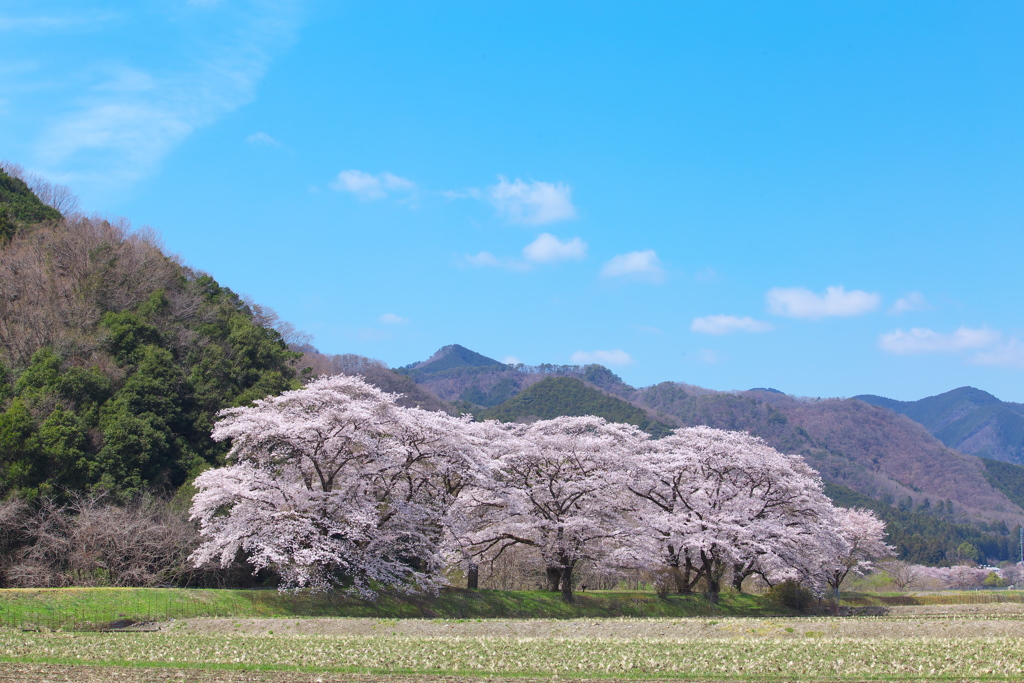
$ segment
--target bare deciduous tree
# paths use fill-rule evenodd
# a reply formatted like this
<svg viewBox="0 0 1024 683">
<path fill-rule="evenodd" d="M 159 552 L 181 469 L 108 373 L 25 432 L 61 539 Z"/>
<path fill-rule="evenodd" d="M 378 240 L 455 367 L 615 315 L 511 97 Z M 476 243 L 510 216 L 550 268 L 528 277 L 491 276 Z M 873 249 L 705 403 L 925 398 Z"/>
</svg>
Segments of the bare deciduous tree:
<svg viewBox="0 0 1024 683">
<path fill-rule="evenodd" d="M 919 575 L 919 567 L 903 560 L 895 559 L 880 563 L 881 568 L 888 574 L 893 584 L 901 591 L 913 587 L 917 582 Z"/>
</svg>

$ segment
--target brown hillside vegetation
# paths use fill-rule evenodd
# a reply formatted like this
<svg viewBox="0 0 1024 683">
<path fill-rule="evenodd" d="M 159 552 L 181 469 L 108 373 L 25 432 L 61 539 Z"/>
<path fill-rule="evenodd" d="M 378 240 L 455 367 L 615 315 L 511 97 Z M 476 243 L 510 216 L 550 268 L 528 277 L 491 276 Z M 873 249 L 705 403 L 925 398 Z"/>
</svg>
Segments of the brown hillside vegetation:
<svg viewBox="0 0 1024 683">
<path fill-rule="evenodd" d="M 1002 520 L 1011 525 L 1024 521 L 1024 511 L 986 480 L 982 463 L 975 457 L 951 451 L 918 424 L 901 415 L 854 400 L 803 401 L 781 394 L 757 391 L 739 393 L 712 392 L 685 385 L 664 383 L 636 391 L 633 401 L 670 415 L 686 425 L 707 425 L 724 429 L 747 431 L 761 437 L 778 450 L 801 454 L 828 481 L 846 486 L 874 498 L 894 500 L 912 498 L 914 502 L 951 500 L 959 504 L 961 511 L 974 520 Z"/>
<path fill-rule="evenodd" d="M 1024 522 L 1024 511 L 989 483 L 984 474 L 984 467 L 978 458 L 951 450 L 929 434 L 924 427 L 906 417 L 853 399 L 804 402 L 789 399 L 772 401 L 777 408 L 803 427 L 819 446 L 860 466 L 870 473 L 883 476 L 910 490 L 909 495 L 918 503 L 925 498 L 954 500 L 971 517 L 979 519 L 1001 519 L 1011 525 Z M 824 470 L 828 467 L 823 458 L 809 458 L 813 466 L 819 462 Z"/>
</svg>

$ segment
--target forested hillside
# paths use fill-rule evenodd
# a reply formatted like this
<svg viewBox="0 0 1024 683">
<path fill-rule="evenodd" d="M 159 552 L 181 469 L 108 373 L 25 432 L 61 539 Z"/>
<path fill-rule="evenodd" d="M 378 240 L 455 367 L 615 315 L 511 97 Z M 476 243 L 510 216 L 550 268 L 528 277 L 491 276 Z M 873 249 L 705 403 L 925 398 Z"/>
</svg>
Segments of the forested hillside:
<svg viewBox="0 0 1024 683">
<path fill-rule="evenodd" d="M 656 437 L 669 433 L 672 427 L 651 419 L 646 412 L 627 402 L 588 386 L 582 380 L 572 377 L 550 377 L 534 384 L 507 402 L 477 414 L 477 419 L 495 419 L 506 422 L 519 420 L 546 419 L 562 416 L 574 416 L 593 415 L 604 418 L 609 421 L 636 425 Z"/>
<path fill-rule="evenodd" d="M 1024 464 L 1024 404 L 1005 402 L 988 393 L 972 387 L 961 387 L 951 391 L 915 401 L 898 401 L 874 395 L 862 395 L 854 398 L 900 413 L 921 424 L 946 445 L 959 451 L 992 459 Z"/>
<path fill-rule="evenodd" d="M 205 274 L 191 270 L 163 252 L 155 235 L 101 219 L 75 215 L 63 220 L 57 211 L 42 204 L 21 180 L 0 170 L 0 214 L 4 231 L 0 251 L 0 494 L 17 493 L 25 499 L 104 489 L 125 500 L 144 490 L 172 491 L 190 476 L 219 459 L 225 447 L 210 441 L 209 434 L 215 411 L 297 386 L 296 353 L 290 352 L 280 334 L 267 324 L 272 318 Z"/>
</svg>

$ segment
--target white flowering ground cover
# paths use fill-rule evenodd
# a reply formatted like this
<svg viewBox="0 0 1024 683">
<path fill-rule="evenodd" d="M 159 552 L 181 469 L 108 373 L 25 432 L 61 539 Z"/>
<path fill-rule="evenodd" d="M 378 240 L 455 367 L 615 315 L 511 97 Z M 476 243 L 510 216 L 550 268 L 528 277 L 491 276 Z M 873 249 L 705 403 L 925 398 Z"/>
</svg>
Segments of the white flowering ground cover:
<svg viewBox="0 0 1024 683">
<path fill-rule="evenodd" d="M 138 675 L 186 671 L 196 675 L 166 680 L 238 680 L 232 672 L 263 672 L 255 680 L 305 680 L 304 674 L 342 675 L 355 673 L 375 679 L 394 676 L 499 677 L 642 679 L 825 681 L 1024 681 L 1024 621 L 1017 615 L 953 615 L 947 616 L 817 619 L 662 619 L 477 621 L 315 620 L 196 620 L 155 632 L 83 633 L 0 631 L 0 681 L 14 666 L 72 667 L 82 675 L 53 675 L 53 680 L 123 680 L 113 673 L 135 671 L 137 680 L 165 680 Z"/>
</svg>

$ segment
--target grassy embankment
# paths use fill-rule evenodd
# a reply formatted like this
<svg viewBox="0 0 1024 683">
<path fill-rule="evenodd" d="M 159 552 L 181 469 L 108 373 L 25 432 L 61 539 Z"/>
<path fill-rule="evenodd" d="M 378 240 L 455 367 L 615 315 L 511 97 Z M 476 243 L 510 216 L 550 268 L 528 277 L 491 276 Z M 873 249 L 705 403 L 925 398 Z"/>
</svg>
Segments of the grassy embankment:
<svg viewBox="0 0 1024 683">
<path fill-rule="evenodd" d="M 474 591 L 448 589 L 435 596 L 382 595 L 375 603 L 338 594 L 320 595 L 280 593 L 276 591 L 109 588 L 68 588 L 64 589 L 0 589 L 0 624 L 15 627 L 65 628 L 78 624 L 130 621 L 149 621 L 201 617 L 307 617 L 440 618 L 559 618 L 729 616 L 763 616 L 792 613 L 758 596 L 723 593 L 717 605 L 711 605 L 700 596 L 674 596 L 659 598 L 651 592 L 603 591 L 578 594 L 574 604 L 564 603 L 559 594 L 539 591 Z"/>
</svg>

